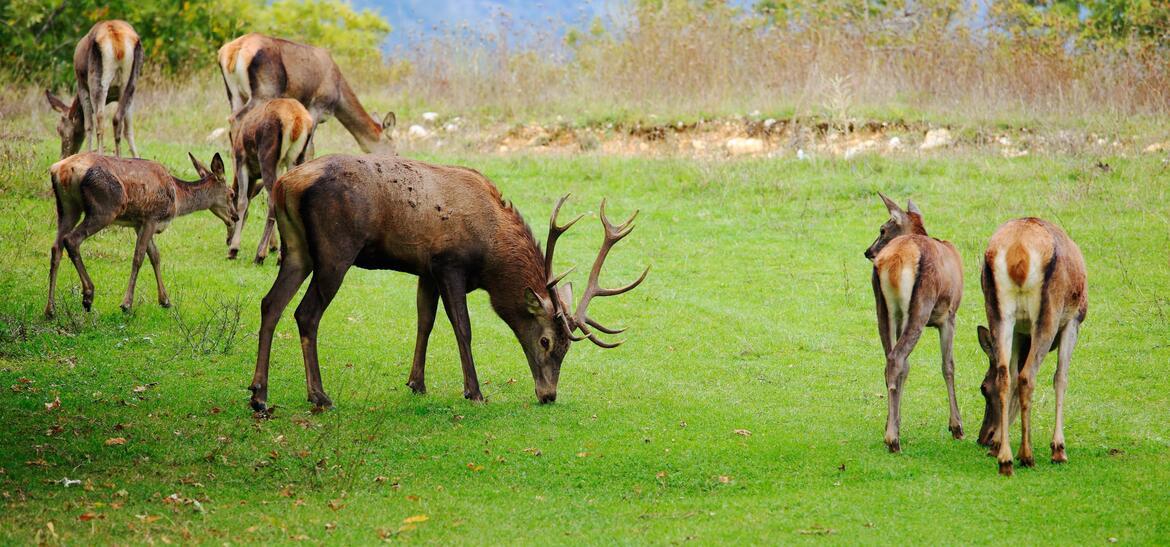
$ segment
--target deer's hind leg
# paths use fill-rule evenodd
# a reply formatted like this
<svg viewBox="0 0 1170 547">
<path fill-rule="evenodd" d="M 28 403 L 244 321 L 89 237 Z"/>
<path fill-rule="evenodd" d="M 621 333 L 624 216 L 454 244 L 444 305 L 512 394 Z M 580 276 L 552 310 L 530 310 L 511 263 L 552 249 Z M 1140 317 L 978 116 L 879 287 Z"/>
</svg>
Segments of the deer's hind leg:
<svg viewBox="0 0 1170 547">
<path fill-rule="evenodd" d="M 277 324 L 284 310 L 313 269 L 311 260 L 301 248 L 286 249 L 286 260 L 282 261 L 273 285 L 261 302 L 261 322 L 256 366 L 252 382 L 249 387 L 252 393 L 250 404 L 255 411 L 262 412 L 267 409 L 268 378 L 272 339 Z"/>
<path fill-rule="evenodd" d="M 80 254 L 80 245 L 87 238 L 108 226 L 115 220 L 117 215 L 116 208 L 123 200 L 123 190 L 121 185 L 113 175 L 98 166 L 87 171 L 80 185 L 85 215 L 81 223 L 64 237 L 63 244 L 80 277 L 83 293 L 83 306 L 86 311 L 90 311 L 94 296 L 94 286 L 87 272 Z"/>
<path fill-rule="evenodd" d="M 317 334 L 321 317 L 337 293 L 353 259 L 346 261 L 331 261 L 323 260 L 318 262 L 304 297 L 298 306 L 295 315 L 298 326 L 305 366 L 308 401 L 318 408 L 332 408 L 332 402 L 325 392 L 319 368 L 319 362 L 317 350 Z"/>
<path fill-rule="evenodd" d="M 52 318 L 55 314 L 55 298 L 58 269 L 62 254 L 64 237 L 76 226 L 82 215 L 82 209 L 75 204 L 63 202 L 56 184 L 53 184 L 58 218 L 57 231 L 51 250 L 48 299 L 44 314 L 46 318 Z"/>
<path fill-rule="evenodd" d="M 1034 467 L 1034 458 L 1031 440 L 1031 411 L 1036 375 L 1046 356 L 1049 352 L 1057 334 L 1056 318 L 1060 312 L 1050 309 L 1042 313 L 1041 317 L 1033 324 L 1032 337 L 1032 343 L 1025 362 L 1018 375 L 1018 395 L 1020 403 L 1020 410 L 1022 430 L 1021 446 L 1019 454 L 1020 465 L 1024 467 Z"/>
<path fill-rule="evenodd" d="M 1054 433 L 1051 445 L 1053 463 L 1062 463 L 1067 462 L 1067 455 L 1065 449 L 1065 440 L 1063 431 L 1064 421 L 1063 403 L 1068 381 L 1068 370 L 1072 353 L 1078 337 L 1080 322 L 1076 318 L 1067 323 L 1061 335 L 1059 343 L 1057 368 L 1054 377 L 1055 403 L 1056 407 Z"/>
<path fill-rule="evenodd" d="M 889 401 L 889 411 L 885 441 L 891 452 L 900 452 L 900 439 L 901 401 L 904 390 L 904 384 L 909 368 L 908 357 L 916 345 L 930 317 L 934 303 L 924 301 L 920 298 L 911 300 L 909 310 L 902 314 L 901 327 L 897 340 L 893 346 L 887 359 L 886 373 L 887 393 Z"/>
<path fill-rule="evenodd" d="M 276 222 L 275 213 L 275 202 L 272 198 L 272 190 L 277 178 L 277 165 L 279 161 L 280 145 L 278 138 L 276 143 L 265 150 L 260 150 L 260 161 L 262 185 L 267 192 L 267 213 L 264 227 L 254 260 L 257 265 L 263 264 L 273 241 Z"/>
<path fill-rule="evenodd" d="M 147 252 L 155 275 L 157 287 L 158 301 L 159 305 L 164 308 L 170 308 L 171 304 L 164 285 L 161 272 L 161 258 L 157 247 L 153 239 L 153 234 L 151 234 L 148 243 Z"/>
<path fill-rule="evenodd" d="M 948 393 L 949 407 L 949 429 L 954 439 L 963 439 L 964 435 L 954 384 L 954 369 L 953 346 L 955 327 L 955 316 L 953 312 L 939 327 L 942 361 L 942 372 Z"/>
</svg>

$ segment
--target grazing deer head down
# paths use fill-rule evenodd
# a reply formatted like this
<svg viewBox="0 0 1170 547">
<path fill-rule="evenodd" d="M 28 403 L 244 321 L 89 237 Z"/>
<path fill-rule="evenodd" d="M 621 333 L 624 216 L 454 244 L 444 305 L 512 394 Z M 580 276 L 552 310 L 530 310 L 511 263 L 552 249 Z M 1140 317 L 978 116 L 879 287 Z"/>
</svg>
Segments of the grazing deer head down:
<svg viewBox="0 0 1170 547">
<path fill-rule="evenodd" d="M 878 329 L 886 360 L 885 376 L 888 393 L 888 414 L 884 441 L 891 452 L 900 452 L 900 424 L 904 384 L 909 369 L 907 359 L 927 325 L 939 328 L 943 374 L 947 389 L 950 409 L 949 428 L 954 438 L 962 439 L 963 431 L 954 385 L 953 340 L 956 314 L 961 300 L 963 280 L 960 255 L 952 244 L 928 236 L 923 225 L 921 211 L 910 201 L 906 212 L 886 196 L 880 195 L 892 218 L 881 226 L 880 236 L 864 254 L 874 262 L 872 281 L 876 304 Z"/>
<path fill-rule="evenodd" d="M 218 61 L 232 112 L 242 109 L 247 102 L 281 98 L 294 98 L 306 107 L 318 125 L 335 116 L 353 136 L 364 152 L 395 154 L 392 132 L 395 121 L 393 114 L 380 121 L 369 115 L 350 87 L 327 50 L 261 34 L 251 33 L 240 37 L 222 46 L 218 52 Z"/>
<path fill-rule="evenodd" d="M 186 182 L 171 176 L 163 165 L 146 160 L 122 159 L 88 153 L 70 156 L 54 164 L 50 171 L 58 214 L 57 236 L 51 251 L 50 283 L 45 315 L 50 317 L 54 315 L 56 279 L 62 249 L 67 251 L 81 279 L 84 309 L 90 310 L 94 294 L 94 286 L 86 271 L 80 252 L 80 245 L 87 238 L 113 224 L 133 227 L 138 233 L 130 279 L 121 307 L 128 312 L 132 305 L 137 274 L 145 255 L 149 254 L 158 286 L 158 301 L 164 308 L 170 304 L 161 276 L 159 253 L 153 241 L 154 235 L 165 230 L 174 218 L 208 208 L 229 227 L 236 219 L 231 189 L 226 185 L 222 158 L 216 153 L 210 169 L 190 155 L 190 159 L 201 177 L 198 181 Z"/>
<path fill-rule="evenodd" d="M 1001 475 L 1012 475 L 1013 465 L 1009 428 L 1018 413 L 1021 417 L 1020 466 L 1030 467 L 1035 464 L 1031 441 L 1031 404 L 1038 371 L 1048 353 L 1058 350 L 1057 367 L 1054 379 L 1056 415 L 1052 447 L 1052 461 L 1057 464 L 1067 461 L 1063 431 L 1063 405 L 1069 365 L 1080 327 L 1087 314 L 1086 265 L 1080 249 L 1059 226 L 1037 218 L 1022 218 L 1005 223 L 992 236 L 985 254 L 981 281 L 989 327 L 978 327 L 980 346 L 989 357 L 989 369 L 981 386 L 985 401 L 985 415 L 978 442 L 990 447 L 998 462 Z"/>
<path fill-rule="evenodd" d="M 71 104 L 67 105 L 49 91 L 45 90 L 46 97 L 51 107 L 61 114 L 56 126 L 56 130 L 61 142 L 60 151 L 61 159 L 77 153 L 86 139 L 84 118 L 80 101 L 76 96 Z"/>
<path fill-rule="evenodd" d="M 493 309 L 511 329 L 523 348 L 540 403 L 555 402 L 562 361 L 573 341 L 587 339 L 602 347 L 615 347 L 598 335 L 620 333 L 597 322 L 586 313 L 593 298 L 621 294 L 643 282 L 646 271 L 633 283 L 617 289 L 601 288 L 598 277 L 611 247 L 632 231 L 632 219 L 615 226 L 607 218 L 603 201 L 601 215 L 605 236 L 582 297 L 572 309 L 572 289 L 550 270 L 557 240 L 577 219 L 560 226 L 556 216 L 565 200 L 558 201 L 551 218 L 547 252 L 542 253 L 527 225 L 491 182 L 474 170 L 377 154 L 362 156 L 326 156 L 293 169 L 278 180 L 272 193 L 285 251 L 277 278 L 261 306 L 262 319 L 256 371 L 251 385 L 253 409 L 265 409 L 269 359 L 273 331 L 282 311 L 310 273 L 310 285 L 296 312 L 304 354 L 310 403 L 323 407 L 331 404 L 322 387 L 316 350 L 316 327 L 349 268 L 390 269 L 419 276 L 416 298 L 418 325 L 413 364 L 407 386 L 424 394 L 426 349 L 440 298 L 456 334 L 464 378 L 464 397 L 478 401 L 483 399 L 471 352 L 471 329 L 465 294 L 480 287 L 488 292 Z"/>
</svg>

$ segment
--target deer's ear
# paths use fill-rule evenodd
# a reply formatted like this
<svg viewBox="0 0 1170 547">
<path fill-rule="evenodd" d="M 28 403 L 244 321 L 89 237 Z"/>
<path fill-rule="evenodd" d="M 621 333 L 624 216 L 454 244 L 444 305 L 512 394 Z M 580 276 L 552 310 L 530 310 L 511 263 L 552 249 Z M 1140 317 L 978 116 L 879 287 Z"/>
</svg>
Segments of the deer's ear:
<svg viewBox="0 0 1170 547">
<path fill-rule="evenodd" d="M 880 192 L 877 193 L 884 203 L 889 213 L 894 220 L 900 224 L 904 222 L 907 218 L 905 212 L 892 200 Z"/>
<path fill-rule="evenodd" d="M 387 113 L 382 122 L 382 127 L 384 131 L 389 131 L 393 129 L 396 125 L 396 114 L 392 111 Z"/>
<path fill-rule="evenodd" d="M 225 169 L 224 162 L 219 152 L 217 152 L 213 157 L 211 164 L 211 170 L 214 175 L 220 178 L 223 178 Z"/>
<path fill-rule="evenodd" d="M 991 356 L 992 350 L 992 341 L 991 334 L 987 327 L 980 325 L 977 329 L 979 343 L 984 352 Z"/>
<path fill-rule="evenodd" d="M 525 299 L 527 310 L 530 314 L 536 317 L 543 317 L 547 314 L 543 301 L 535 293 L 531 288 L 525 288 Z"/>
<path fill-rule="evenodd" d="M 66 113 L 70 107 L 54 95 L 52 93 L 50 90 L 46 89 L 45 92 L 46 97 L 51 107 L 55 110 L 61 113 Z"/>
<path fill-rule="evenodd" d="M 922 214 L 921 210 L 918 207 L 912 200 L 908 200 L 908 205 L 906 211 L 921 216 Z"/>
<path fill-rule="evenodd" d="M 199 161 L 190 151 L 188 155 L 192 163 L 196 170 L 197 174 L 201 177 L 207 177 L 210 173 L 206 166 Z"/>
</svg>

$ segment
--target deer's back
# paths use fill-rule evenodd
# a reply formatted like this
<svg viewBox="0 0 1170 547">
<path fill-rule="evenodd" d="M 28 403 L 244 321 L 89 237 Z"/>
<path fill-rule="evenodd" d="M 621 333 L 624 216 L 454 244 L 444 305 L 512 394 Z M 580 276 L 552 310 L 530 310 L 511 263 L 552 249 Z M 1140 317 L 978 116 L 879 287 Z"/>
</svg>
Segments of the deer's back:
<svg viewBox="0 0 1170 547">
<path fill-rule="evenodd" d="M 454 260 L 472 263 L 482 261 L 497 232 L 499 223 L 505 221 L 499 192 L 491 182 L 473 169 L 439 165 L 387 155 L 372 154 L 359 156 L 340 155 L 326 156 L 301 165 L 282 176 L 275 185 L 274 196 L 280 222 L 291 222 L 311 241 L 342 241 L 362 250 L 356 265 L 374 269 L 391 269 L 420 273 L 436 260 Z"/>
<path fill-rule="evenodd" d="M 68 157 L 53 164 L 50 170 L 58 199 L 83 207 L 86 200 L 97 200 L 106 195 L 121 195 L 117 203 L 100 202 L 99 206 L 116 208 L 119 224 L 134 224 L 146 218 L 165 220 L 173 217 L 175 213 L 175 190 L 172 179 L 164 166 L 149 160 L 110 157 L 92 153 L 84 153 Z M 115 193 L 106 188 L 86 189 L 87 185 L 106 185 L 113 183 L 119 187 Z M 111 177 L 96 177 L 96 170 L 107 173 Z"/>
<path fill-rule="evenodd" d="M 235 75 L 260 78 L 261 82 L 249 82 L 250 89 L 257 94 L 256 99 L 294 98 L 307 106 L 323 102 L 335 104 L 338 93 L 334 77 L 339 77 L 339 72 L 328 51 L 321 48 L 255 33 L 251 33 L 240 37 L 221 47 L 218 53 L 219 64 L 226 78 Z"/>
</svg>

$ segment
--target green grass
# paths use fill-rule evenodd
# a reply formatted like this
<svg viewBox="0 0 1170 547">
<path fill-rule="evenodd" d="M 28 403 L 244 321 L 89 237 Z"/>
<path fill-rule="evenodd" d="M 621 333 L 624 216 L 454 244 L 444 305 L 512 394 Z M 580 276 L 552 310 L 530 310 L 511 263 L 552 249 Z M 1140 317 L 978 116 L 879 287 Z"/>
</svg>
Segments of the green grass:
<svg viewBox="0 0 1170 547">
<path fill-rule="evenodd" d="M 372 543 L 384 538 L 441 543 L 801 542 L 806 541 L 952 543 L 1170 542 L 1170 441 L 1167 437 L 1170 284 L 1167 176 L 1156 158 L 1103 158 L 1113 170 L 1095 168 L 1096 158 L 1057 156 L 1005 160 L 985 155 L 813 162 L 762 160 L 727 162 L 599 157 L 438 157 L 482 169 L 527 216 L 540 236 L 555 197 L 574 191 L 565 214 L 590 211 L 607 195 L 615 218 L 640 207 L 639 228 L 612 253 L 605 276 L 610 285 L 632 278 L 646 262 L 654 266 L 646 283 L 631 293 L 595 303 L 591 316 L 630 327 L 627 344 L 612 351 L 577 343 L 565 360 L 557 404 L 538 406 L 522 352 L 481 291 L 472 295 L 473 347 L 488 404 L 463 401 L 457 352 L 448 323 L 441 317 L 431 341 L 427 396 L 414 396 L 405 385 L 414 339 L 414 278 L 405 274 L 353 270 L 321 323 L 320 346 L 325 387 L 337 406 L 324 414 L 310 414 L 291 306 L 277 330 L 270 393 L 276 417 L 257 422 L 247 408 L 247 386 L 254 366 L 259 303 L 277 269 L 224 260 L 224 228 L 209 212 L 179 219 L 158 240 L 170 294 L 187 326 L 218 332 L 214 314 L 241 303 L 239 333 L 226 352 L 202 352 L 180 333 L 175 313 L 156 306 L 151 269 L 143 268 L 133 315 L 119 312 L 133 245 L 129 230 L 109 230 L 82 247 L 97 290 L 93 313 L 82 314 L 76 272 L 62 262 L 60 320 L 41 320 L 54 218 L 46 174 L 55 143 L 8 142 L 0 179 L 0 421 L 6 445 L 0 454 L 0 542 L 285 542 Z M 1022 215 L 1039 215 L 1060 223 L 1081 246 L 1089 263 L 1090 309 L 1072 365 L 1066 412 L 1070 464 L 1047 464 L 1053 414 L 1050 358 L 1036 396 L 1038 465 L 1006 480 L 973 439 L 982 418 L 981 380 L 987 365 L 974 336 L 983 314 L 977 271 L 982 246 L 999 223 Z M 914 354 L 904 405 L 903 454 L 889 455 L 882 442 L 886 403 L 866 249 L 885 217 L 878 190 L 921 204 L 931 234 L 955 242 L 964 258 L 967 284 L 956 343 L 957 385 L 968 441 L 950 439 L 937 338 L 929 331 Z M 559 264 L 589 265 L 601 236 L 593 217 L 563 238 Z M 142 152 L 191 177 L 184 147 L 141 139 Z M 253 214 L 243 248 L 251 253 L 262 226 Z M 53 483 L 64 477 L 84 481 L 79 487 Z"/>
</svg>

